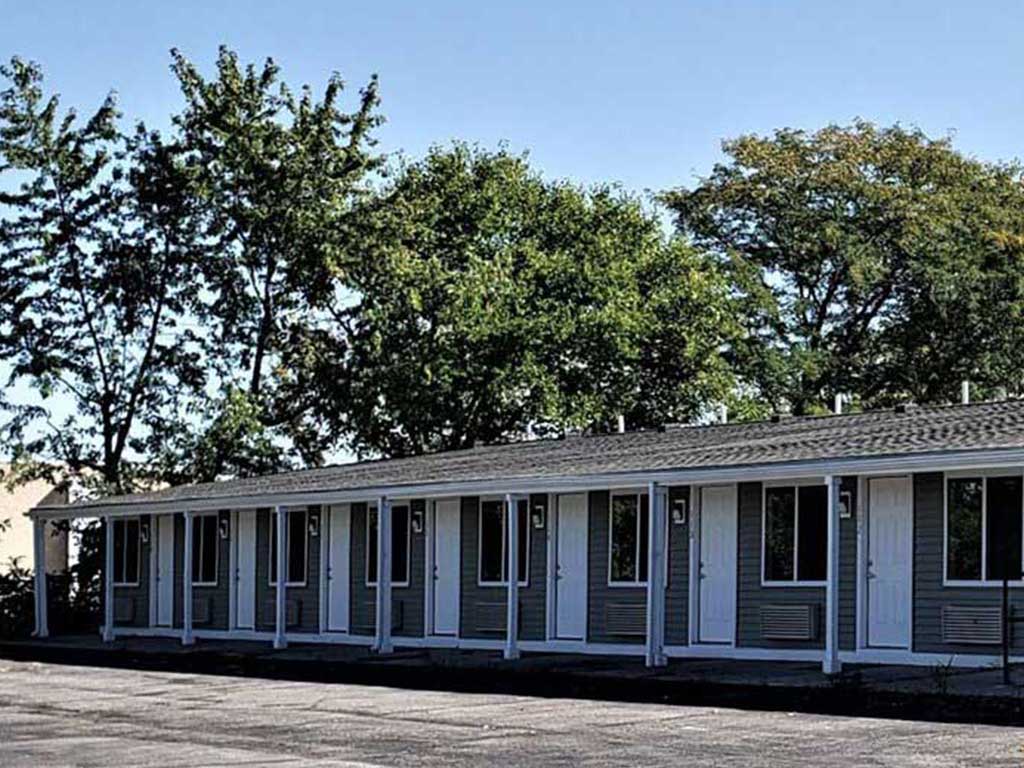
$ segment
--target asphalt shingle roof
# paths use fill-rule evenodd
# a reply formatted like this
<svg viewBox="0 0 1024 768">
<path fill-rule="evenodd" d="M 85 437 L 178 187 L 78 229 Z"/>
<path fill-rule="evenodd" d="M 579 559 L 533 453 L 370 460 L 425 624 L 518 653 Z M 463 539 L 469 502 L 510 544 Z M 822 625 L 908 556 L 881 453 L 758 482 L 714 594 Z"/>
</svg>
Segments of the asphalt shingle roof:
<svg viewBox="0 0 1024 768">
<path fill-rule="evenodd" d="M 802 461 L 887 457 L 969 450 L 1024 449 L 1024 399 L 958 406 L 919 407 L 852 414 L 701 426 L 677 426 L 656 430 L 533 441 L 455 451 L 398 459 L 369 461 L 242 479 L 173 487 L 145 493 L 77 502 L 75 508 L 150 502 L 168 502 L 272 494 L 343 491 L 438 483 L 541 479 L 649 471 L 747 467 Z"/>
</svg>

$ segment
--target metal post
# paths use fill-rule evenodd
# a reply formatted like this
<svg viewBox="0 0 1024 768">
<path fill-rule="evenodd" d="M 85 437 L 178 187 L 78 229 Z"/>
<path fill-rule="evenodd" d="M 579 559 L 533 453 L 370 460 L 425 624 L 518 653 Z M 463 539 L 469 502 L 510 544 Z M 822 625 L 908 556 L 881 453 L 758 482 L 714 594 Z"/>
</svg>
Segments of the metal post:
<svg viewBox="0 0 1024 768">
<path fill-rule="evenodd" d="M 506 641 L 503 657 L 509 660 L 519 658 L 518 637 L 518 625 L 519 601 L 518 590 L 519 586 L 518 561 L 519 536 L 518 523 L 518 511 L 515 498 L 511 494 L 506 494 L 505 499 L 507 526 L 507 607 Z"/>
<path fill-rule="evenodd" d="M 114 558 L 114 543 L 113 518 L 108 516 L 104 519 L 105 535 L 104 568 L 104 624 L 102 637 L 105 642 L 110 642 L 114 640 L 114 608 L 113 604 L 114 596 L 113 584 Z"/>
<path fill-rule="evenodd" d="M 286 509 L 280 506 L 275 508 L 273 515 L 275 517 L 277 549 L 276 554 L 276 570 L 275 619 L 275 634 L 273 644 L 274 649 L 283 649 L 287 647 L 286 630 L 286 601 L 288 533 L 288 518 Z"/>
<path fill-rule="evenodd" d="M 842 670 L 838 652 L 838 634 L 839 544 L 840 522 L 839 511 L 838 486 L 839 478 L 830 475 L 825 477 L 827 492 L 827 562 L 825 651 L 823 661 L 823 673 L 830 675 L 837 674 Z"/>
<path fill-rule="evenodd" d="M 662 498 L 663 492 L 655 482 L 649 482 L 648 487 L 649 521 L 648 530 L 648 555 L 646 647 L 645 660 L 648 667 L 663 666 L 666 662 L 664 654 L 664 625 L 663 621 L 665 594 L 665 529 L 664 504 Z"/>
<path fill-rule="evenodd" d="M 34 636 L 38 638 L 48 638 L 48 590 L 46 566 L 46 551 L 45 547 L 46 521 L 36 518 L 33 522 L 33 528 L 35 596 L 35 627 Z"/>
<path fill-rule="evenodd" d="M 184 545 L 182 575 L 183 585 L 183 626 L 181 639 L 182 645 L 189 646 L 194 644 L 193 627 L 193 581 L 192 576 L 194 557 L 194 517 L 192 512 L 186 511 L 184 515 Z"/>
<path fill-rule="evenodd" d="M 377 553 L 378 561 L 376 615 L 377 635 L 374 649 L 380 654 L 388 654 L 393 651 L 392 636 L 392 590 L 391 585 L 392 555 L 392 533 L 391 504 L 387 498 L 381 496 L 378 502 L 378 541 Z"/>
</svg>

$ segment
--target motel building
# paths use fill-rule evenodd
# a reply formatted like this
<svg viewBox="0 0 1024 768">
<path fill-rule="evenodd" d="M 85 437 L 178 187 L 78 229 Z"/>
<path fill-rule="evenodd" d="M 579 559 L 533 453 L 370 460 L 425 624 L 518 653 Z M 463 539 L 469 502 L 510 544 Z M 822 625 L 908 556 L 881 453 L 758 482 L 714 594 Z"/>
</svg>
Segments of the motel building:
<svg viewBox="0 0 1024 768">
<path fill-rule="evenodd" d="M 847 663 L 990 665 L 1000 660 L 1005 629 L 1013 658 L 1023 656 L 1024 638 L 1004 619 L 1002 578 L 1010 578 L 1009 614 L 1024 606 L 1021 575 L 1024 510 L 1024 400 L 941 407 L 909 407 L 863 413 L 536 440 L 392 460 L 372 461 L 33 508 L 36 548 L 43 548 L 46 522 L 85 517 L 105 520 L 104 640 L 130 636 L 179 638 L 183 644 L 231 639 L 259 640 L 283 649 L 290 643 L 363 645 L 385 655 L 396 648 L 486 648 L 512 659 L 527 651 L 641 656 L 653 667 L 672 657 L 817 661 L 828 674 Z M 48 636 L 45 577 L 38 577 L 35 634 Z"/>
</svg>

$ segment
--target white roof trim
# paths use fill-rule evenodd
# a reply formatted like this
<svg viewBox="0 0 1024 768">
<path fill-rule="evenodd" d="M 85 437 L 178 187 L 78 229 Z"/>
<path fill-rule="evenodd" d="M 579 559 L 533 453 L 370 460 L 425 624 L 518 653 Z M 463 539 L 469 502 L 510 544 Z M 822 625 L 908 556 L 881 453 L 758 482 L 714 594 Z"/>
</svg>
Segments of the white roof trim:
<svg viewBox="0 0 1024 768">
<path fill-rule="evenodd" d="M 911 472 L 946 471 L 1004 467 L 1024 467 L 1024 448 L 898 455 L 882 457 L 818 460 L 724 467 L 705 467 L 686 469 L 638 471 L 557 477 L 530 477 L 365 487 L 353 489 L 274 493 L 247 493 L 229 496 L 187 498 L 74 506 L 38 506 L 28 512 L 28 516 L 45 519 L 65 519 L 197 511 L 281 506 L 324 505 L 376 500 L 382 496 L 390 498 L 437 498 L 495 493 L 565 493 L 593 489 L 633 488 L 651 482 L 667 485 L 682 485 L 808 478 L 839 474 L 901 474 Z"/>
</svg>

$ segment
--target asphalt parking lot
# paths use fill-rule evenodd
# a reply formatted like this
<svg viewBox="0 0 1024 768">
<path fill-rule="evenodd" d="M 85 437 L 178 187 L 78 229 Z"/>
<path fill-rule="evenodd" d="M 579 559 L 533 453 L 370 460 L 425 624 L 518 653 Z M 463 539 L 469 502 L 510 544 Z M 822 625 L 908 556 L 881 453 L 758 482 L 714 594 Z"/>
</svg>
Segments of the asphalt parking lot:
<svg viewBox="0 0 1024 768">
<path fill-rule="evenodd" d="M 384 766 L 556 765 L 820 766 L 1019 766 L 1024 764 L 1024 729 L 708 708 L 405 690 L 393 688 L 92 668 L 0 660 L 0 766 L 11 768 L 54 766 Z"/>
</svg>

